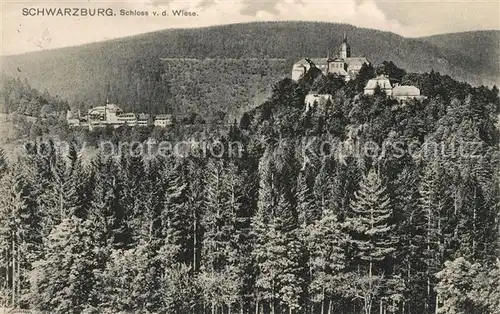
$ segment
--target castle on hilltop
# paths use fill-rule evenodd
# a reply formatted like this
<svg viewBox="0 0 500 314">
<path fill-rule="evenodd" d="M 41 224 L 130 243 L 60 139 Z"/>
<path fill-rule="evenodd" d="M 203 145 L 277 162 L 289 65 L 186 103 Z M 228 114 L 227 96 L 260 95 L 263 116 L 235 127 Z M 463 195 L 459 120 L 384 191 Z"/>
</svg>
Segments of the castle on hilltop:
<svg viewBox="0 0 500 314">
<path fill-rule="evenodd" d="M 342 38 L 342 42 L 335 57 L 330 57 L 329 51 L 326 58 L 302 58 L 293 65 L 292 74 L 292 79 L 296 81 L 298 80 L 313 66 L 321 70 L 324 75 L 332 73 L 344 77 L 346 81 L 354 79 L 359 72 L 363 64 L 370 65 L 370 62 L 364 57 L 352 57 L 350 47 L 347 41 L 347 36 L 345 33 Z"/>
</svg>

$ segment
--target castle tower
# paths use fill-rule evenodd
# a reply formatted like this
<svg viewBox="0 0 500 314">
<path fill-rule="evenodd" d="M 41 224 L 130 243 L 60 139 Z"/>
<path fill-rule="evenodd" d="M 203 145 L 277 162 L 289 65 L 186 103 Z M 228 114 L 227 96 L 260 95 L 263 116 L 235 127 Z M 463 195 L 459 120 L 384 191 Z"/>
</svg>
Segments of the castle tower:
<svg viewBox="0 0 500 314">
<path fill-rule="evenodd" d="M 339 49 L 339 58 L 344 58 L 342 59 L 349 58 L 351 55 L 351 53 L 349 44 L 347 42 L 347 35 L 344 33 L 342 40 L 342 43 Z"/>
</svg>

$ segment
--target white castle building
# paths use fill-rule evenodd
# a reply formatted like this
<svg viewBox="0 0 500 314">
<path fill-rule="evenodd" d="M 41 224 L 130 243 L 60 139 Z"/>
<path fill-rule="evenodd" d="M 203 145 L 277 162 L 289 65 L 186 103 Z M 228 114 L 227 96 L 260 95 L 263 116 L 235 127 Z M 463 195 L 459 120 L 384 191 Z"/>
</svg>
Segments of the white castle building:
<svg viewBox="0 0 500 314">
<path fill-rule="evenodd" d="M 326 58 L 303 58 L 299 60 L 293 65 L 292 74 L 292 79 L 296 81 L 298 80 L 313 66 L 321 70 L 324 75 L 332 73 L 344 77 L 346 81 L 354 79 L 359 72 L 363 64 L 369 65 L 370 63 L 364 56 L 356 57 L 351 57 L 351 49 L 348 43 L 346 33 L 342 38 L 342 42 L 337 52 L 335 57 L 331 58 L 328 51 Z"/>
</svg>

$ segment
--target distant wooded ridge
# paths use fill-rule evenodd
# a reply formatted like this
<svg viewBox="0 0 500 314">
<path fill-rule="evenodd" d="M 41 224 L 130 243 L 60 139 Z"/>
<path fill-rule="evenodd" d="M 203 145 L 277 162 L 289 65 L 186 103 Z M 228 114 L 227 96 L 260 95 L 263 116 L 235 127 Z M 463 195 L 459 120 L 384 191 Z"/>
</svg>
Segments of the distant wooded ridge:
<svg viewBox="0 0 500 314">
<path fill-rule="evenodd" d="M 387 59 L 410 72 L 429 72 L 433 70 L 476 85 L 489 85 L 498 84 L 500 76 L 499 64 L 500 52 L 499 44 L 500 31 L 480 31 L 440 35 L 422 38 L 407 38 L 388 32 L 359 28 L 345 24 L 310 22 L 260 22 L 193 29 L 178 29 L 161 31 L 74 47 L 2 57 L 3 69 L 10 76 L 25 78 L 37 89 L 46 91 L 68 101 L 71 107 L 87 107 L 105 102 L 109 85 L 111 97 L 125 109 L 150 112 L 184 113 L 188 112 L 239 111 L 261 101 L 269 92 L 269 84 L 290 75 L 289 66 L 299 58 L 305 56 L 324 57 L 328 48 L 339 41 L 343 33 L 347 33 L 353 48 L 352 53 L 366 56 L 375 65 Z"/>
</svg>

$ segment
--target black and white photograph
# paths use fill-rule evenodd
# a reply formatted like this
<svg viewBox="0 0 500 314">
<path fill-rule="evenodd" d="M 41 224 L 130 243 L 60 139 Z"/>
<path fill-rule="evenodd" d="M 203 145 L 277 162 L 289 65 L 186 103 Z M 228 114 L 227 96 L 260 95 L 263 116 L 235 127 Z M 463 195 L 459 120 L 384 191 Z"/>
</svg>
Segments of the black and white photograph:
<svg viewBox="0 0 500 314">
<path fill-rule="evenodd" d="M 0 0 L 0 314 L 500 314 L 500 2 L 493 0 Z"/>
</svg>

